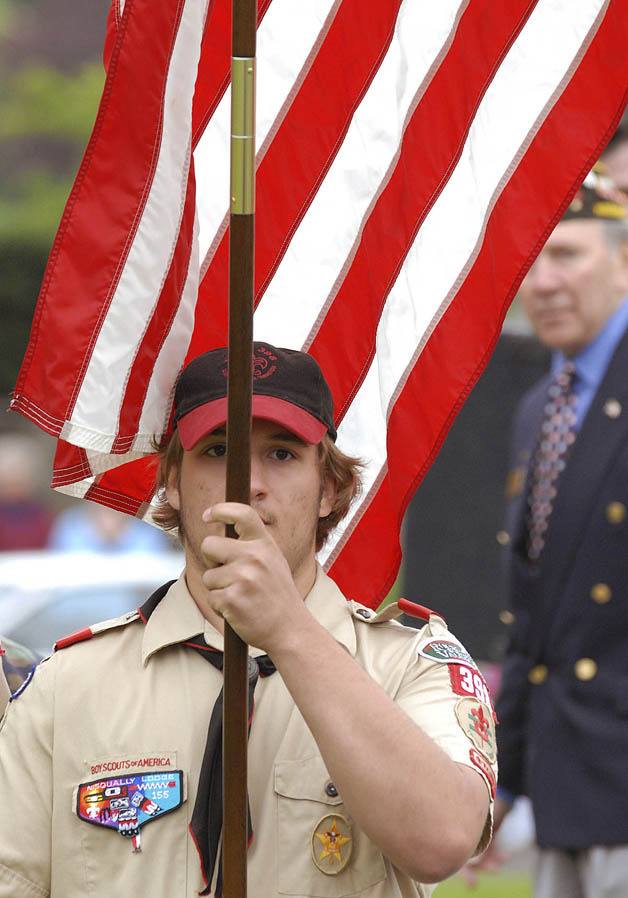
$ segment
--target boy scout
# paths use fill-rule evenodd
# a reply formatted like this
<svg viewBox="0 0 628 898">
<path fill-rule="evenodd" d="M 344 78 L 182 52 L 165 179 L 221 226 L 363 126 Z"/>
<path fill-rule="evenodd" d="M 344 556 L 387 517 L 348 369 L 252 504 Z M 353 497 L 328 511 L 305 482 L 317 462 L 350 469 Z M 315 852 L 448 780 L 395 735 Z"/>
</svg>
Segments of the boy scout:
<svg viewBox="0 0 628 898">
<path fill-rule="evenodd" d="M 316 363 L 308 355 L 255 343 L 250 507 L 224 501 L 226 352 L 218 349 L 196 359 L 182 373 L 175 394 L 175 434 L 161 452 L 162 527 L 178 527 L 186 553 L 186 569 L 178 581 L 159 590 L 138 612 L 88 629 L 60 642 L 53 656 L 39 667 L 26 691 L 8 707 L 0 734 L 0 897 L 11 898 L 145 895 L 178 898 L 221 893 L 219 854 L 221 793 L 216 781 L 224 619 L 248 642 L 262 676 L 256 686 L 249 750 L 249 797 L 253 836 L 248 859 L 249 894 L 255 898 L 282 896 L 428 896 L 429 886 L 452 873 L 488 842 L 496 772 L 494 723 L 486 688 L 471 658 L 434 613 L 418 633 L 391 620 L 395 609 L 376 615 L 356 602 L 348 602 L 315 562 L 315 552 L 356 494 L 356 462 L 336 449 L 331 394 Z M 224 524 L 235 524 L 239 540 L 225 539 Z"/>
</svg>

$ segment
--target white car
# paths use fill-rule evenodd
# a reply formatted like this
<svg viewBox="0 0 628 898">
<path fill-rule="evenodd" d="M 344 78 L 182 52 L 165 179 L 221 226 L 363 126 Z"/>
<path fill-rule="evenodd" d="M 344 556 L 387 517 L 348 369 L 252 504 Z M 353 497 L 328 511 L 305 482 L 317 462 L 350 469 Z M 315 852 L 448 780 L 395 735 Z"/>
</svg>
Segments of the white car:
<svg viewBox="0 0 628 898">
<path fill-rule="evenodd" d="M 179 576 L 184 566 L 183 553 L 174 551 L 151 553 L 128 552 L 124 553 L 59 552 L 39 551 L 0 554 L 0 635 L 20 643 L 41 655 L 48 655 L 57 639 L 100 621 L 118 616 L 141 605 L 158 586 Z"/>
</svg>

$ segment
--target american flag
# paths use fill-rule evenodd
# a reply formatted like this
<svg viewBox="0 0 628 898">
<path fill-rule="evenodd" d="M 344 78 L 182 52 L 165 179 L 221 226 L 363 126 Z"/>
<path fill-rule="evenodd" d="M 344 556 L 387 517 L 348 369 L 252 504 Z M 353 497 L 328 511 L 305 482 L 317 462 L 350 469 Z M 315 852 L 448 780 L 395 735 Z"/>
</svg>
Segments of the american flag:
<svg viewBox="0 0 628 898">
<path fill-rule="evenodd" d="M 310 352 L 321 364 L 333 390 L 339 447 L 366 460 L 364 492 L 325 549 L 321 561 L 345 592 L 375 606 L 393 582 L 400 562 L 399 530 L 406 506 L 436 454 L 457 412 L 483 370 L 500 332 L 504 315 L 526 270 L 610 136 L 626 104 L 628 81 L 628 0 L 259 0 L 255 297 L 254 338 Z M 96 123 L 50 255 L 12 407 L 58 438 L 53 487 L 149 519 L 155 468 L 150 439 L 169 430 L 174 380 L 184 363 L 201 352 L 227 343 L 230 61 L 230 0 L 113 0 L 105 49 L 107 77 Z"/>
</svg>

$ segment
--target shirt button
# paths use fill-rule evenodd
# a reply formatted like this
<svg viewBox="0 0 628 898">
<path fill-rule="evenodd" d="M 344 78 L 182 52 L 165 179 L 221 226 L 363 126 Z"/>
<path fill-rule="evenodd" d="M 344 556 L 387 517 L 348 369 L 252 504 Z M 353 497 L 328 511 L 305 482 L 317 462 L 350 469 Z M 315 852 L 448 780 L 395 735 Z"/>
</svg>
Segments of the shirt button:
<svg viewBox="0 0 628 898">
<path fill-rule="evenodd" d="M 619 524 L 623 522 L 626 516 L 626 505 L 617 501 L 613 501 L 606 506 L 606 517 L 610 524 Z"/>
<path fill-rule="evenodd" d="M 595 583 L 591 589 L 590 595 L 594 602 L 601 605 L 608 603 L 612 596 L 612 589 L 605 583 Z"/>
<path fill-rule="evenodd" d="M 610 398 L 605 401 L 604 405 L 603 410 L 606 416 L 612 419 L 616 419 L 621 415 L 622 409 L 622 405 L 616 398 Z"/>
<path fill-rule="evenodd" d="M 508 609 L 504 609 L 499 612 L 499 619 L 501 623 L 508 626 L 513 624 L 515 619 L 515 615 Z"/>
<path fill-rule="evenodd" d="M 581 658 L 575 663 L 574 668 L 575 675 L 578 680 L 585 682 L 592 680 L 596 676 L 598 668 L 596 662 L 590 658 Z"/>
<path fill-rule="evenodd" d="M 338 796 L 338 792 L 333 782 L 328 782 L 325 787 L 325 793 L 330 797 L 334 798 Z"/>
<path fill-rule="evenodd" d="M 532 667 L 528 674 L 528 679 L 531 684 L 536 685 L 541 685 L 547 680 L 548 674 L 548 668 L 543 664 Z"/>
</svg>

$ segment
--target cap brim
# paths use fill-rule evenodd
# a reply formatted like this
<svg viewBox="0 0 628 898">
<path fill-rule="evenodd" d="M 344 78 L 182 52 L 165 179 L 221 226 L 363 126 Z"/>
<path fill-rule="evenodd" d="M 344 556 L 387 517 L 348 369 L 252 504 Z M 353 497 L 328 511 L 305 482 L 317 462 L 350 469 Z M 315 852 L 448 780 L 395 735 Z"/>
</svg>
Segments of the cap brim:
<svg viewBox="0 0 628 898">
<path fill-rule="evenodd" d="M 273 396 L 254 394 L 252 398 L 252 417 L 274 422 L 285 428 L 308 444 L 319 444 L 328 429 L 325 424 L 301 408 L 291 403 Z M 185 450 L 190 450 L 205 436 L 226 423 L 227 415 L 227 397 L 222 397 L 197 407 L 182 417 L 177 423 L 181 444 Z"/>
</svg>

